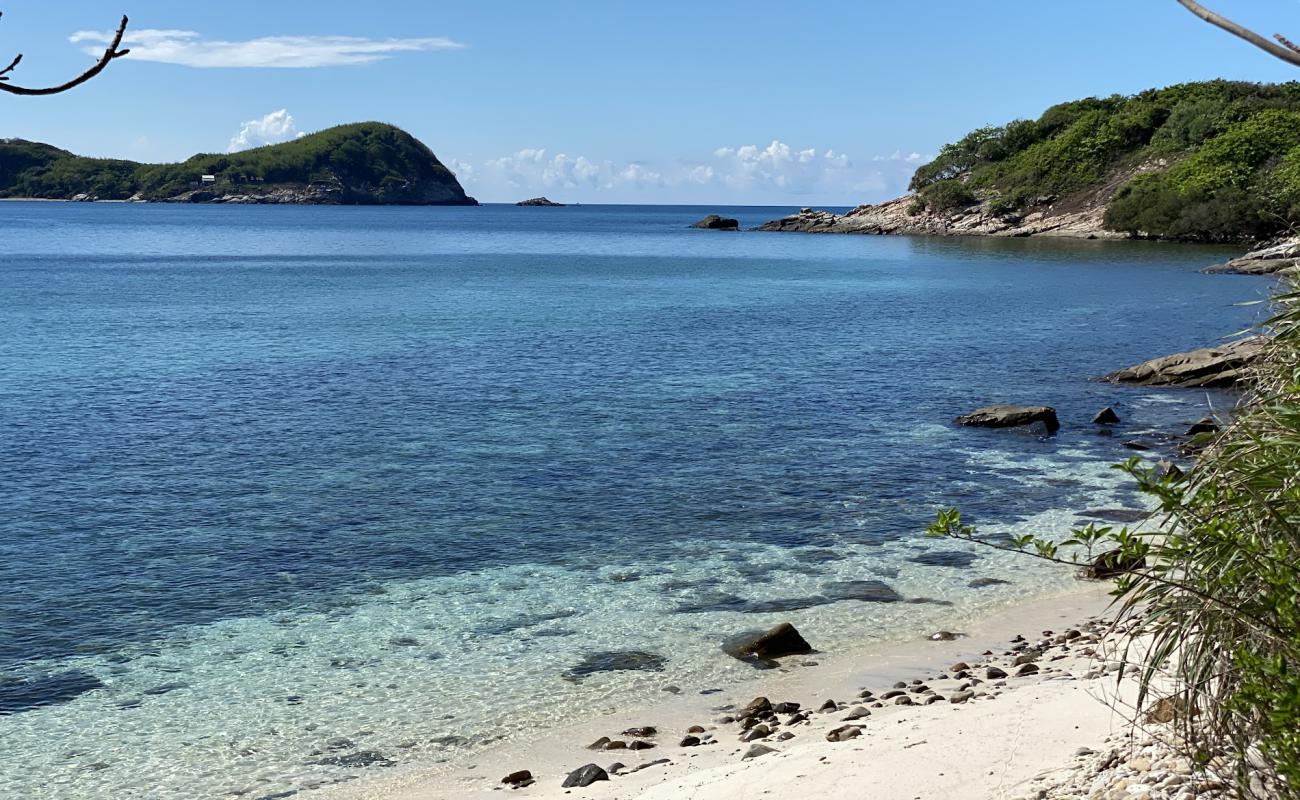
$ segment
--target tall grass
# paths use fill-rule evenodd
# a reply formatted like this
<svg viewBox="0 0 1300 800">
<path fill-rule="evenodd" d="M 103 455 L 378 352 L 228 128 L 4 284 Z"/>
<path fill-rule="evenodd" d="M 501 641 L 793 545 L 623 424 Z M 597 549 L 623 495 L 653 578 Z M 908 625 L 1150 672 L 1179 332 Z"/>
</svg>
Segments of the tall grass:
<svg viewBox="0 0 1300 800">
<path fill-rule="evenodd" d="M 1162 476 L 1131 461 L 1123 466 L 1159 504 L 1153 524 L 1136 531 L 1084 528 L 1066 542 L 1049 542 L 1028 536 L 1012 545 L 1034 556 L 1062 563 L 1079 563 L 1081 551 L 1104 545 L 1118 550 L 1117 559 L 1140 565 L 1117 579 L 1114 593 L 1122 613 L 1135 620 L 1125 660 L 1137 666 L 1140 707 L 1168 698 L 1164 708 L 1177 709 L 1173 722 L 1181 748 L 1219 771 L 1231 771 L 1241 796 L 1300 799 L 1300 292 L 1293 278 L 1275 299 L 1278 311 L 1268 324 L 1273 336 L 1232 421 L 1186 476 Z M 979 542 L 979 538 L 952 510 L 941 513 L 931 533 Z"/>
</svg>

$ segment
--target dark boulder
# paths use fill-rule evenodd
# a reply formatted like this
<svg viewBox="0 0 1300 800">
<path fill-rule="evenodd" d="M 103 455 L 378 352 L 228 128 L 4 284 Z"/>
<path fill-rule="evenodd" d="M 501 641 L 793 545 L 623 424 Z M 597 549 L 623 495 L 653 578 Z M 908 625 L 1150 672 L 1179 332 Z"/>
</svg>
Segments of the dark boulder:
<svg viewBox="0 0 1300 800">
<path fill-rule="evenodd" d="M 723 641 L 721 648 L 729 655 L 740 660 L 767 660 L 792 655 L 814 653 L 812 647 L 790 623 L 782 623 L 765 632 L 751 631 L 738 634 Z"/>
<path fill-rule="evenodd" d="M 1083 571 L 1084 577 L 1091 580 L 1101 580 L 1108 579 L 1143 568 L 1146 564 L 1144 557 L 1123 554 L 1121 550 L 1111 550 L 1097 556 Z"/>
<path fill-rule="evenodd" d="M 608 781 L 609 777 L 607 771 L 595 764 L 588 764 L 570 773 L 562 784 L 562 788 L 577 788 L 586 787 L 598 781 Z"/>
<path fill-rule="evenodd" d="M 711 214 L 688 227 L 698 229 L 736 231 L 739 230 L 739 220 L 732 218 L 725 218 L 715 214 Z"/>
<path fill-rule="evenodd" d="M 1185 436 L 1196 436 L 1206 434 L 1217 434 L 1220 430 L 1220 425 L 1212 418 L 1206 417 L 1193 424 L 1186 432 Z"/>
<path fill-rule="evenodd" d="M 978 427 L 999 428 L 1019 427 L 1042 423 L 1050 435 L 1060 430 L 1060 423 L 1054 408 L 1046 406 L 995 405 L 978 409 L 968 414 L 957 417 L 956 422 L 961 425 Z"/>
<path fill-rule="evenodd" d="M 504 777 L 501 782 L 514 788 L 522 788 L 530 785 L 535 782 L 532 773 L 528 770 L 519 770 Z"/>
<path fill-rule="evenodd" d="M 1121 421 L 1118 415 L 1112 407 L 1106 407 L 1099 412 L 1092 420 L 1094 424 L 1103 425 L 1110 425 L 1117 424 Z"/>
</svg>

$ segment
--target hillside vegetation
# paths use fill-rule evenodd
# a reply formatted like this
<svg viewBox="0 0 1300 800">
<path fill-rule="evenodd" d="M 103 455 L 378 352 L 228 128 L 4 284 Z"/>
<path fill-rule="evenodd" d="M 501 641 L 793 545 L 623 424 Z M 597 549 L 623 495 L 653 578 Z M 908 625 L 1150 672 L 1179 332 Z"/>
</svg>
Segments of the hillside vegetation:
<svg viewBox="0 0 1300 800">
<path fill-rule="evenodd" d="M 918 195 L 916 206 L 936 213 L 983 201 L 993 214 L 1013 214 L 1089 193 L 1111 195 L 1105 218 L 1106 228 L 1139 236 L 1213 242 L 1234 242 L 1270 237 L 1300 222 L 1300 82 L 1272 85 L 1222 81 L 1181 84 L 1131 95 L 1086 99 L 1052 106 L 1038 120 L 1017 120 L 1002 126 L 982 128 L 943 148 L 936 159 L 917 170 L 910 186 Z"/>
<path fill-rule="evenodd" d="M 179 164 L 141 164 L 128 161 L 82 157 L 49 145 L 21 140 L 0 140 L 0 197 L 68 199 L 81 194 L 107 199 L 167 200 L 195 190 L 202 175 L 216 175 L 217 183 L 202 188 L 218 195 L 263 194 L 277 187 L 330 186 L 338 203 L 472 203 L 455 178 L 429 148 L 409 134 L 393 126 L 379 123 L 359 123 L 336 127 L 289 142 L 231 154 L 199 154 Z"/>
</svg>

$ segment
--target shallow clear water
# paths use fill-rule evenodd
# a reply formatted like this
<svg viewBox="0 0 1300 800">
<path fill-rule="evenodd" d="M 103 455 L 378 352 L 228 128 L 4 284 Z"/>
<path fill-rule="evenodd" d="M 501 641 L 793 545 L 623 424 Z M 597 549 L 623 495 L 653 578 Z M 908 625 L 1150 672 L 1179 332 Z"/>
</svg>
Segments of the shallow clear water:
<svg viewBox="0 0 1300 800">
<path fill-rule="evenodd" d="M 425 766 L 533 724 L 654 700 L 669 683 L 691 692 L 754 675 L 716 649 L 723 635 L 788 619 L 827 652 L 953 627 L 996 606 L 1069 588 L 1068 575 L 922 537 L 936 508 L 954 504 L 990 531 L 1064 532 L 1084 512 L 1140 503 L 1110 464 L 1133 454 L 1119 443 L 1146 430 L 1176 430 L 1225 397 L 1100 386 L 1088 378 L 1154 355 L 1201 345 L 1251 324 L 1267 282 L 1196 272 L 1222 252 L 1151 244 L 733 234 L 686 230 L 685 225 L 716 209 L 754 225 L 789 209 L 594 207 L 558 209 L 248 208 L 4 203 L 0 205 L 0 782 L 0 796 L 153 798 L 268 797 L 386 769 L 354 754 L 371 750 L 402 766 Z M 1056 405 L 1065 427 L 1057 437 L 953 428 L 953 415 L 1003 400 Z M 587 656 L 607 651 L 645 652 L 644 670 L 565 675 Z M 913 603 L 835 600 L 853 580 L 881 580 Z M 1088 420 L 1108 404 L 1126 420 L 1114 437 L 1100 437 Z M 973 589 L 977 576 L 1008 583 Z"/>
</svg>

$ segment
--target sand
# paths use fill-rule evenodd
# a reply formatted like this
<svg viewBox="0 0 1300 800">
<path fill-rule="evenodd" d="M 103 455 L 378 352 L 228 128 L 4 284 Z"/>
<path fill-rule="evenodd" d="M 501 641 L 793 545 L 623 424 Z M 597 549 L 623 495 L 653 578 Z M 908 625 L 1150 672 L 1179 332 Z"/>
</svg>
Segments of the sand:
<svg viewBox="0 0 1300 800">
<path fill-rule="evenodd" d="M 430 800 L 492 797 L 674 800 L 753 797 L 794 800 L 816 797 L 862 796 L 880 800 L 947 800 L 1025 797 L 1075 768 L 1081 748 L 1100 749 L 1105 741 L 1129 730 L 1126 716 L 1107 703 L 1122 689 L 1113 668 L 1107 672 L 1107 647 L 1078 640 L 1051 648 L 1038 660 L 1041 674 L 1016 678 L 1007 652 L 1018 634 L 1032 645 L 1050 630 L 1055 636 L 1105 615 L 1109 601 L 1103 586 L 1090 586 L 1070 596 L 1021 606 L 986 620 L 954 642 L 919 641 L 865 652 L 795 657 L 792 662 L 817 664 L 766 673 L 757 681 L 711 694 L 682 694 L 651 708 L 597 717 L 581 724 L 519 736 L 462 762 L 345 784 L 313 794 L 324 798 Z M 811 715 L 807 723 L 781 725 L 761 743 L 777 751 L 747 760 L 740 724 L 717 721 L 758 696 L 800 703 Z M 845 724 L 844 718 L 865 687 L 878 697 L 899 681 L 908 682 L 921 679 L 945 700 L 928 705 L 898 706 L 892 697 L 861 721 L 862 735 L 848 741 L 828 742 L 826 733 Z M 1002 682 L 988 680 L 972 688 L 981 695 L 956 705 L 948 700 L 963 680 L 935 680 L 957 661 L 979 664 L 970 674 L 984 680 L 986 664 L 996 664 L 1014 675 Z M 632 742 L 622 730 L 654 725 L 653 750 L 590 751 L 586 746 L 602 736 Z M 561 784 L 570 772 L 591 762 L 607 769 L 617 761 L 629 767 L 587 787 L 566 789 Z M 702 725 L 717 743 L 685 748 L 678 744 L 691 725 Z M 535 776 L 535 783 L 518 789 L 502 786 L 502 777 L 525 768 Z M 842 704 L 836 712 L 815 711 L 829 698 Z M 785 742 L 775 738 L 783 730 L 795 735 Z M 635 771 L 629 770 L 660 759 L 670 760 Z"/>
</svg>

